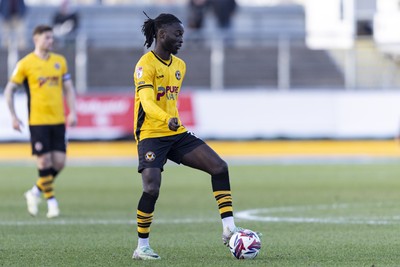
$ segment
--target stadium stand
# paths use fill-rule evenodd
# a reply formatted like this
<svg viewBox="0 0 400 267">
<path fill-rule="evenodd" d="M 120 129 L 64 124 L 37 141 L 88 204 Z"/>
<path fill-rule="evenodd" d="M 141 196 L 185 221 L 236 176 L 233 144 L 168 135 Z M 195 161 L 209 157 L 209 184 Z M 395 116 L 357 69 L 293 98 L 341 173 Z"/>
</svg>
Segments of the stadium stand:
<svg viewBox="0 0 400 267">
<path fill-rule="evenodd" d="M 290 87 L 295 88 L 343 88 L 343 75 L 339 65 L 335 63 L 326 51 L 316 51 L 310 50 L 304 45 L 305 29 L 305 20 L 303 7 L 296 5 L 285 5 L 281 6 L 253 7 L 240 7 L 236 15 L 232 32 L 234 40 L 225 47 L 224 78 L 224 84 L 226 88 L 238 88 L 249 87 L 276 89 L 278 82 L 278 58 L 279 48 L 278 41 L 280 37 L 290 38 Z M 143 9 L 152 17 L 161 12 L 172 12 L 185 21 L 187 16 L 185 7 L 177 5 L 159 6 L 106 6 L 95 5 L 79 7 L 81 21 L 80 32 L 87 36 L 88 73 L 87 78 L 88 89 L 93 91 L 106 90 L 111 87 L 115 90 L 131 90 L 134 64 L 143 52 L 143 38 L 140 32 L 141 25 L 144 19 Z M 188 31 L 185 47 L 179 54 L 187 63 L 189 69 L 184 85 L 191 89 L 201 89 L 210 88 L 210 45 L 206 41 L 204 45 L 197 45 L 190 42 L 190 32 Z M 31 32 L 34 26 L 40 23 L 50 23 L 52 14 L 56 11 L 56 7 L 48 6 L 32 6 L 27 17 L 28 32 Z M 56 49 L 67 56 L 71 73 L 75 72 L 75 47 L 65 47 Z M 208 13 L 203 36 L 216 36 L 213 17 Z M 3 49 L 0 52 L 1 63 L 0 84 L 5 84 L 7 80 L 5 66 L 7 51 Z M 25 55 L 28 51 L 20 51 L 20 56 Z M 317 72 L 319 79 L 314 79 Z"/>
</svg>

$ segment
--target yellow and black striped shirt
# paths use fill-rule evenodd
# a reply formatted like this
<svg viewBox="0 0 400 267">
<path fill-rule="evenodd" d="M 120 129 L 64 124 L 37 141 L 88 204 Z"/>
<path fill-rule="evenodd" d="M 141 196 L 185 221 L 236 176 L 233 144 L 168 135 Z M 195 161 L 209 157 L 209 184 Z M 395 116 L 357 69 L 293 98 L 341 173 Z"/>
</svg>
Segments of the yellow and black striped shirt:
<svg viewBox="0 0 400 267">
<path fill-rule="evenodd" d="M 142 56 L 135 68 L 134 78 L 136 90 L 135 95 L 134 133 L 137 141 L 149 138 L 168 136 L 179 134 L 187 131 L 183 125 L 176 131 L 171 131 L 168 127 L 168 122 L 170 118 L 175 117 L 179 118 L 177 105 L 178 97 L 186 71 L 186 66 L 184 61 L 175 56 L 171 55 L 170 61 L 165 61 L 159 57 L 152 51 Z M 178 124 L 182 125 L 180 119 Z"/>
<path fill-rule="evenodd" d="M 29 125 L 52 125 L 65 123 L 65 117 L 63 95 L 63 82 L 70 79 L 70 75 L 68 73 L 68 69 L 66 61 L 64 57 L 55 53 L 51 53 L 47 59 L 43 59 L 32 52 L 19 61 L 14 71 L 10 80 L 17 84 L 24 84 L 27 92 L 28 98 Z"/>
</svg>

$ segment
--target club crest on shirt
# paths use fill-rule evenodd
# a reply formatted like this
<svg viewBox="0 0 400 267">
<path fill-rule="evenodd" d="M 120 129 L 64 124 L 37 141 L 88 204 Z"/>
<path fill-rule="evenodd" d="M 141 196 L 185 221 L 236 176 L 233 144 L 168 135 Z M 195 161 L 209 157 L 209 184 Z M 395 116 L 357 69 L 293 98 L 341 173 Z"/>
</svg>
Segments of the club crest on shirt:
<svg viewBox="0 0 400 267">
<path fill-rule="evenodd" d="M 140 79 L 142 77 L 143 73 L 143 68 L 142 67 L 138 67 L 136 71 L 137 78 Z"/>
<path fill-rule="evenodd" d="M 181 74 L 179 70 L 178 69 L 175 73 L 175 76 L 177 80 L 180 80 L 181 78 Z"/>
<path fill-rule="evenodd" d="M 58 69 L 56 70 L 60 69 L 60 64 L 59 63 L 55 63 L 54 65 L 55 69 Z"/>
<path fill-rule="evenodd" d="M 154 152 L 150 151 L 148 151 L 145 155 L 145 160 L 149 162 L 151 162 L 155 160 L 156 156 Z"/>
</svg>

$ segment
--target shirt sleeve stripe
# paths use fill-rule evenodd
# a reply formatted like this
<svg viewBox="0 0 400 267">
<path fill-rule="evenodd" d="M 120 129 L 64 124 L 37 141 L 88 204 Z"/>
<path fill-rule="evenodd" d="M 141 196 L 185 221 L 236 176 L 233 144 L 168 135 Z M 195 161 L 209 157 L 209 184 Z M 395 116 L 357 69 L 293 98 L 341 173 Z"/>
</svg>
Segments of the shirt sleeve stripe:
<svg viewBox="0 0 400 267">
<path fill-rule="evenodd" d="M 146 85 L 142 85 L 137 87 L 137 91 L 138 91 L 145 88 L 154 88 L 153 85 L 148 84 Z"/>
</svg>

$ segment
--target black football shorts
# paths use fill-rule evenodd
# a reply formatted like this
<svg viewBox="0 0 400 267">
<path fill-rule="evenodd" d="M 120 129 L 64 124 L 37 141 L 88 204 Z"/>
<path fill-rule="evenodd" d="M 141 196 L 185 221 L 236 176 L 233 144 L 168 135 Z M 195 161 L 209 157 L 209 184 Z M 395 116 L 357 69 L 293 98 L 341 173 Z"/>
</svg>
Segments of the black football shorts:
<svg viewBox="0 0 400 267">
<path fill-rule="evenodd" d="M 182 157 L 204 143 L 204 141 L 197 137 L 191 132 L 186 132 L 177 135 L 155 138 L 149 138 L 142 140 L 138 143 L 138 153 L 139 161 L 138 172 L 140 173 L 146 168 L 160 168 L 163 172 L 163 167 L 168 159 L 175 162 L 175 163 L 180 164 L 182 160 Z"/>
<path fill-rule="evenodd" d="M 29 126 L 31 136 L 31 140 L 32 154 L 35 155 L 39 155 L 54 151 L 66 152 L 66 131 L 65 124 L 60 124 L 56 125 L 33 125 Z"/>
</svg>

